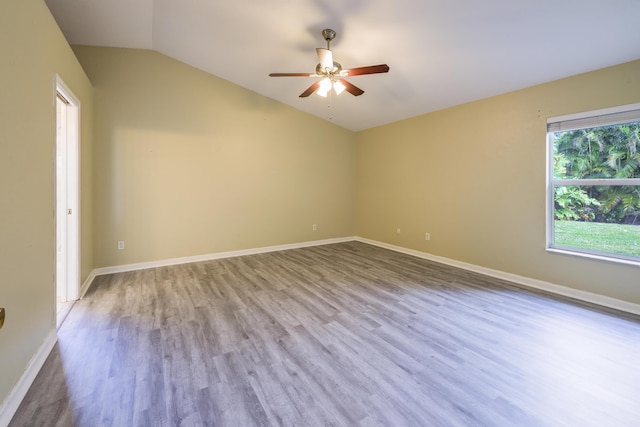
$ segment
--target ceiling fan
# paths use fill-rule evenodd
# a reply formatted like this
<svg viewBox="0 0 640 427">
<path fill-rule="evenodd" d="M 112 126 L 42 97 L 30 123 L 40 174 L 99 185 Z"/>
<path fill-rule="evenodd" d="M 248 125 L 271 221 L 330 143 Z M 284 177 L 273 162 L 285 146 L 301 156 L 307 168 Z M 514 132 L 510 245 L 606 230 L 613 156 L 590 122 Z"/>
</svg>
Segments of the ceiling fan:
<svg viewBox="0 0 640 427">
<path fill-rule="evenodd" d="M 389 71 L 389 66 L 385 64 L 361 67 L 343 70 L 341 65 L 333 60 L 332 52 L 330 49 L 330 42 L 336 37 L 336 32 L 331 29 L 323 29 L 322 35 L 327 44 L 327 48 L 317 48 L 316 51 L 318 56 L 319 62 L 316 67 L 315 73 L 272 73 L 268 75 L 271 77 L 319 77 L 322 79 L 317 81 L 304 91 L 299 97 L 303 98 L 308 96 L 317 91 L 318 95 L 326 97 L 329 91 L 333 88 L 338 95 L 345 90 L 355 96 L 363 95 L 364 91 L 346 80 L 342 77 L 363 75 L 368 74 L 385 73 Z"/>
</svg>

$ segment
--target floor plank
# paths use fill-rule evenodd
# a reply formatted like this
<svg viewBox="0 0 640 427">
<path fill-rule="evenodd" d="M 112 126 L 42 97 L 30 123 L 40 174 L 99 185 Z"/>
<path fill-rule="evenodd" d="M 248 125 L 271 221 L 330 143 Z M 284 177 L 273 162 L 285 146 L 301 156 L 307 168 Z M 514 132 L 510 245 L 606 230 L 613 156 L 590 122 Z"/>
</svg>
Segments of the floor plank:
<svg viewBox="0 0 640 427">
<path fill-rule="evenodd" d="M 10 426 L 580 426 L 640 426 L 640 317 L 522 288 L 510 283 L 357 242 L 344 243 L 99 276 L 84 299 L 75 303 L 58 332 L 59 340 L 14 417 Z"/>
</svg>

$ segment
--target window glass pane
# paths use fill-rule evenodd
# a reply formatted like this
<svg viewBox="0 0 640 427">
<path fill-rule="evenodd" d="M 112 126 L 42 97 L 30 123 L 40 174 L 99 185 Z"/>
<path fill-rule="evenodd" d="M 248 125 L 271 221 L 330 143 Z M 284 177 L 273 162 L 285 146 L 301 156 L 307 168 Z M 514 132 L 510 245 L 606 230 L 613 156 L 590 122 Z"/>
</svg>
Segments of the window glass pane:
<svg viewBox="0 0 640 427">
<path fill-rule="evenodd" d="M 553 133 L 553 178 L 562 179 L 640 178 L 640 122 L 598 127 Z"/>
<path fill-rule="evenodd" d="M 558 247 L 621 255 L 640 258 L 640 186 L 554 186 L 554 201 L 553 246 Z"/>
</svg>

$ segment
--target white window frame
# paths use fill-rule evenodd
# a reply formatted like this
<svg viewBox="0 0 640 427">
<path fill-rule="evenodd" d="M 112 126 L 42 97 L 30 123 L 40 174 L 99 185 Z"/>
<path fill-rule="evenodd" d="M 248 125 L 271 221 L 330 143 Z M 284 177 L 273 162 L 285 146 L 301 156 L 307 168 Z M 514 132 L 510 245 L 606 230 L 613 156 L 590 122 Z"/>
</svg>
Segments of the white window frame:
<svg viewBox="0 0 640 427">
<path fill-rule="evenodd" d="M 605 253 L 583 249 L 560 247 L 554 246 L 554 186 L 582 186 L 605 185 L 613 186 L 632 185 L 640 186 L 640 178 L 632 179 L 554 179 L 553 174 L 554 157 L 553 152 L 553 133 L 560 131 L 566 131 L 627 123 L 631 121 L 640 121 L 640 103 L 626 105 L 548 118 L 547 127 L 546 202 L 546 250 L 552 252 L 640 266 L 640 259 L 636 257 Z"/>
</svg>

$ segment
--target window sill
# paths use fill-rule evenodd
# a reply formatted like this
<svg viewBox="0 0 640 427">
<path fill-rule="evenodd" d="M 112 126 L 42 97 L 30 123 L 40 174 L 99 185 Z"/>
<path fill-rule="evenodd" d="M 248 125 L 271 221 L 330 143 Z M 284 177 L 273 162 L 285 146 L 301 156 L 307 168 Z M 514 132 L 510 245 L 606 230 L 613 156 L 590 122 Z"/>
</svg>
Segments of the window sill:
<svg viewBox="0 0 640 427">
<path fill-rule="evenodd" d="M 547 252 L 555 253 L 559 254 L 591 259 L 594 260 L 609 262 L 633 266 L 640 267 L 640 259 L 636 260 L 627 258 L 620 258 L 612 256 L 608 256 L 603 254 L 599 254 L 583 252 L 569 249 L 557 248 L 553 248 L 549 247 L 551 248 L 546 248 Z"/>
</svg>

